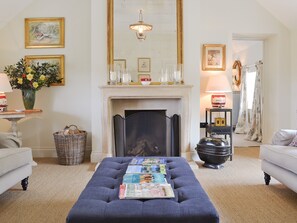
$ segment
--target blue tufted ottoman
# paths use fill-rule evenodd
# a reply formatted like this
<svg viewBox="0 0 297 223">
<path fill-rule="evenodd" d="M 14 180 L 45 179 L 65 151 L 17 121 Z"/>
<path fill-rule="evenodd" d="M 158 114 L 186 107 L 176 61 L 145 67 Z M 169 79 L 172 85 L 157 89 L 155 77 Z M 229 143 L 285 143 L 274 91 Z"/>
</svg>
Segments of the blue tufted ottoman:
<svg viewBox="0 0 297 223">
<path fill-rule="evenodd" d="M 219 223 L 219 217 L 213 205 L 199 183 L 190 167 L 184 158 L 176 157 L 166 157 L 166 163 L 167 173 L 166 180 L 174 187 L 175 198 L 169 199 L 133 200 L 119 200 L 118 196 L 119 192 L 119 187 L 128 165 L 132 158 L 130 157 L 115 157 L 111 158 L 105 158 L 101 163 L 79 198 L 70 211 L 67 217 L 67 223 L 168 223 Z"/>
</svg>

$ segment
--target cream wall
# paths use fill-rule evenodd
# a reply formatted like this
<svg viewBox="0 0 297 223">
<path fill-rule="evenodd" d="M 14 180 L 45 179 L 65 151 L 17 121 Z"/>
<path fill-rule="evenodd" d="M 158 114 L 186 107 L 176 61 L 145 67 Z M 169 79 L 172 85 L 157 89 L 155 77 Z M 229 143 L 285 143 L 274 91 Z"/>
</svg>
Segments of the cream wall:
<svg viewBox="0 0 297 223">
<path fill-rule="evenodd" d="M 16 63 L 20 58 L 26 55 L 46 55 L 65 54 L 65 86 L 57 87 L 43 88 L 37 92 L 35 108 L 39 108 L 43 109 L 43 113 L 33 118 L 19 121 L 19 128 L 22 133 L 23 145 L 32 147 L 34 156 L 52 156 L 56 155 L 53 137 L 53 133 L 65 127 L 65 125 L 74 124 L 89 132 L 88 148 L 90 149 L 91 145 L 91 87 L 91 56 L 90 52 L 91 46 L 91 20 L 90 14 L 91 2 L 84 0 L 65 0 L 61 1 L 57 0 L 48 1 L 42 0 L 35 0 L 4 27 L 0 31 L 0 68 L 2 71 L 5 65 Z M 31 17 L 65 17 L 65 48 L 45 49 L 24 49 L 24 18 L 29 18 Z M 8 93 L 8 101 L 10 109 L 23 108 L 20 90 L 14 90 L 13 93 Z M 8 121 L 0 120 L 0 130 L 7 130 L 10 126 Z"/>
<path fill-rule="evenodd" d="M 296 101 L 297 89 L 297 53 L 296 55 L 297 49 L 297 26 L 296 24 L 296 29 L 291 31 L 291 55 L 290 53 L 291 59 L 291 74 L 292 78 L 291 85 L 291 96 L 292 94 L 291 100 L 291 104 L 292 106 L 290 112 L 291 110 L 291 128 L 297 129 L 297 105 Z"/>
<path fill-rule="evenodd" d="M 290 120 L 286 117 L 290 117 L 290 88 L 286 87 L 290 85 L 290 80 L 291 76 L 290 71 L 290 35 L 288 30 L 270 14 L 265 10 L 255 1 L 240 0 L 240 1 L 231 0 L 219 1 L 207 1 L 201 0 L 201 15 L 203 22 L 200 30 L 202 43 L 218 43 L 227 45 L 227 58 L 226 63 L 227 67 L 225 73 L 229 78 L 231 84 L 232 68 L 233 63 L 232 56 L 232 36 L 264 40 L 264 76 L 263 80 L 264 90 L 264 142 L 268 142 L 274 131 L 281 127 L 290 127 Z M 201 71 L 201 80 L 200 84 L 201 90 L 201 101 L 200 114 L 201 120 L 204 120 L 204 108 L 210 106 L 210 95 L 205 93 L 204 94 L 207 76 L 216 74 L 220 72 L 207 72 Z M 232 96 L 228 94 L 228 99 L 227 106 L 231 107 L 232 101 Z"/>
<path fill-rule="evenodd" d="M 107 4 L 105 0 L 54 0 L 50 2 L 43 0 L 36 0 L 0 31 L 0 66 L 15 63 L 21 56 L 38 54 L 42 55 L 65 54 L 66 85 L 62 87 L 54 87 L 43 89 L 37 93 L 36 107 L 44 109 L 44 111 L 40 118 L 31 119 L 20 123 L 20 128 L 23 133 L 24 145 L 32 147 L 35 156 L 46 156 L 55 155 L 54 144 L 52 133 L 62 128 L 67 124 L 76 124 L 89 132 L 89 140 L 92 139 L 92 148 L 101 148 L 101 122 L 100 118 L 101 107 L 99 85 L 106 84 L 106 45 L 107 41 L 106 8 Z M 191 107 L 192 116 L 191 131 L 191 147 L 195 156 L 194 148 L 200 137 L 199 122 L 204 120 L 204 108 L 209 105 L 209 96 L 204 93 L 206 78 L 213 73 L 207 72 L 202 72 L 200 68 L 201 46 L 205 43 L 219 43 L 227 45 L 227 66 L 226 73 L 229 77 L 231 83 L 232 51 L 232 34 L 243 34 L 249 36 L 256 36 L 264 40 L 265 82 L 265 120 L 264 127 L 267 129 L 265 139 L 269 138 L 273 131 L 280 127 L 290 127 L 293 120 L 288 117 L 297 117 L 291 106 L 292 101 L 291 94 L 294 90 L 287 87 L 291 85 L 290 64 L 294 60 L 289 57 L 294 53 L 290 49 L 290 41 L 294 41 L 288 30 L 253 0 L 226 0 L 222 1 L 192 0 L 184 0 L 184 59 L 185 83 L 193 85 Z M 23 32 L 24 18 L 29 17 L 57 17 L 65 17 L 66 23 L 66 47 L 59 49 L 24 49 L 24 36 Z M 16 90 L 8 95 L 9 105 L 13 108 L 20 108 L 22 105 L 20 92 Z M 1 129 L 7 129 L 8 121 L 1 121 Z M 92 157 L 93 162 L 99 159 L 97 155 Z M 227 106 L 231 106 L 231 94 Z"/>
</svg>

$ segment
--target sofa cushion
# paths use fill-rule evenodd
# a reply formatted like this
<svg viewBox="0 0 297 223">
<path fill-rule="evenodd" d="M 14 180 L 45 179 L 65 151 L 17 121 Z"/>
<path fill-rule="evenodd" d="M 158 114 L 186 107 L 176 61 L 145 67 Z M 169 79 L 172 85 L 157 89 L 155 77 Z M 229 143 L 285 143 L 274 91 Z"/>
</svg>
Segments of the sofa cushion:
<svg viewBox="0 0 297 223">
<path fill-rule="evenodd" d="M 273 137 L 272 140 L 272 144 L 275 145 L 282 145 L 286 146 L 290 144 L 293 139 L 297 134 L 297 130 L 287 129 L 281 129 L 276 132 L 275 132 Z"/>
<path fill-rule="evenodd" d="M 1 176 L 13 170 L 32 162 L 32 152 L 30 148 L 7 148 L 3 149 L 0 149 L 0 176 Z"/>
<path fill-rule="evenodd" d="M 289 145 L 290 146 L 292 146 L 297 147 L 297 134 L 293 139 Z"/>
<path fill-rule="evenodd" d="M 296 163 L 297 159 L 297 151 L 296 147 L 285 146 L 275 145 L 261 145 L 260 148 L 260 158 L 283 168 L 291 171 L 296 174 L 297 174 L 297 167 Z"/>
</svg>

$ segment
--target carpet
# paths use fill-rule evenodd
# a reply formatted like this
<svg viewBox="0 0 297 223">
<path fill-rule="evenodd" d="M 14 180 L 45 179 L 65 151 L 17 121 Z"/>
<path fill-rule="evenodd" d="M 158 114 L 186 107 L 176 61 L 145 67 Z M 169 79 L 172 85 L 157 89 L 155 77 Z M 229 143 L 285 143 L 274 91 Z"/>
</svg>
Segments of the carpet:
<svg viewBox="0 0 297 223">
<path fill-rule="evenodd" d="M 196 163 L 200 169 L 194 168 L 194 173 L 209 196 L 220 215 L 221 223 L 227 223 L 249 222 L 270 223 L 278 222 L 289 223 L 297 223 L 297 194 L 292 191 L 273 179 L 269 187 L 264 184 L 263 174 L 260 167 L 260 160 L 258 159 L 259 151 L 259 147 L 252 147 L 248 148 L 235 148 L 235 154 L 232 161 L 227 161 L 222 169 L 216 170 L 202 167 L 202 162 Z M 95 165 L 88 162 L 74 166 L 66 166 L 58 165 L 56 158 L 44 158 L 35 160 L 39 164 L 33 168 L 33 173 L 29 180 L 29 184 L 28 191 L 23 192 L 20 184 L 0 195 L 0 223 L 64 223 L 68 213 L 94 172 Z"/>
</svg>

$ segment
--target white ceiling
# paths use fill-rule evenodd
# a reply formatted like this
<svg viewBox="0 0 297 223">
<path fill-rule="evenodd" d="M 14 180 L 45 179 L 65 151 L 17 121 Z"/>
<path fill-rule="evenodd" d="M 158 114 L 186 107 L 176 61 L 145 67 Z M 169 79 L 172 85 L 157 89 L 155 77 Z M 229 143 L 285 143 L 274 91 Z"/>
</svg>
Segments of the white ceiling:
<svg viewBox="0 0 297 223">
<path fill-rule="evenodd" d="M 267 9 L 267 10 L 287 27 L 292 30 L 297 30 L 297 0 L 257 0 L 263 7 Z"/>
<path fill-rule="evenodd" d="M 297 30 L 297 0 L 255 0 L 257 1 L 273 15 L 286 26 L 290 29 Z M 0 29 L 19 13 L 27 6 L 35 0 L 0 0 L 0 7 L 1 11 L 0 16 Z"/>
<path fill-rule="evenodd" d="M 0 29 L 2 28 L 12 19 L 23 10 L 26 6 L 30 4 L 33 0 L 0 0 L 0 7 L 1 11 L 0 16 Z"/>
</svg>

